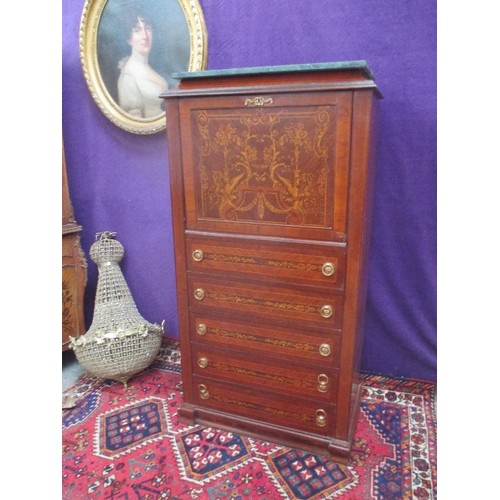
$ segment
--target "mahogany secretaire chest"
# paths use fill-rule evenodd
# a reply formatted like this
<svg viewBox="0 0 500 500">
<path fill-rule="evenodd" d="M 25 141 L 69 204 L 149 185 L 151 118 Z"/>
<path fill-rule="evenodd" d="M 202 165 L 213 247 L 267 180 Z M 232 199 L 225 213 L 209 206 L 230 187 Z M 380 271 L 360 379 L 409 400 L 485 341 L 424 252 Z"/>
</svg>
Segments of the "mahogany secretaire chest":
<svg viewBox="0 0 500 500">
<path fill-rule="evenodd" d="M 179 86 L 165 93 L 175 251 L 184 401 L 178 413 L 183 421 L 221 428 L 347 461 L 355 428 L 360 392 L 358 373 L 362 343 L 373 176 L 374 110 L 379 93 L 365 61 L 207 71 L 177 74 Z"/>
</svg>

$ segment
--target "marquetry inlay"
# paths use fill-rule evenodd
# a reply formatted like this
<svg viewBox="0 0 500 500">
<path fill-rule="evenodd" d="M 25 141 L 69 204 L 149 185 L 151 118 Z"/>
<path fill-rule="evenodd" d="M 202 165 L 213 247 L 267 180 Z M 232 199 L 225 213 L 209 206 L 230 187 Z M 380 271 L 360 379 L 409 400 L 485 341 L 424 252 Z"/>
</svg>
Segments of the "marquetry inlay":
<svg viewBox="0 0 500 500">
<path fill-rule="evenodd" d="M 317 384 L 302 378 L 292 377 L 288 377 L 283 375 L 279 375 L 275 373 L 271 373 L 264 371 L 240 367 L 233 364 L 210 360 L 209 362 L 210 366 L 217 371 L 229 374 L 233 374 L 246 376 L 261 380 L 265 383 L 273 383 L 278 384 L 284 387 L 292 387 L 297 389 L 310 390 L 314 390 Z"/>
<path fill-rule="evenodd" d="M 287 418 L 302 422 L 315 422 L 315 419 L 309 415 L 301 413 L 288 411 L 281 408 L 276 408 L 269 405 L 253 403 L 253 402 L 221 396 L 217 394 L 211 395 L 211 399 L 227 403 L 231 405 L 245 408 L 259 411 L 272 414 L 272 415 L 280 417 Z"/>
<path fill-rule="evenodd" d="M 336 110 L 335 106 L 305 106 L 292 109 L 274 107 L 249 110 L 239 109 L 233 113 L 227 109 L 193 111 L 198 135 L 195 139 L 195 172 L 199 173 L 198 187 L 201 204 L 199 217 L 209 219 L 326 227 L 328 223 L 328 203 L 331 195 L 334 164 L 334 144 L 332 140 Z"/>
<path fill-rule="evenodd" d="M 215 253 L 207 251 L 203 251 L 203 259 L 214 262 L 225 263 L 240 264 L 258 266 L 291 270 L 316 272 L 320 271 L 326 275 L 334 274 L 332 270 L 331 274 L 325 274 L 322 269 L 326 266 L 323 262 L 316 263 L 312 262 L 306 262 L 298 260 L 282 259 L 273 259 L 249 255 L 235 255 L 228 253 L 223 253 L 219 252 Z M 330 264 L 333 270 L 333 264 Z"/>
<path fill-rule="evenodd" d="M 244 341 L 248 341 L 277 347 L 281 347 L 302 352 L 314 352 L 318 349 L 317 345 L 303 342 L 294 342 L 284 339 L 274 339 L 269 337 L 250 334 L 216 327 L 208 327 L 207 329 L 209 334 L 224 339 L 234 339 Z"/>
<path fill-rule="evenodd" d="M 216 301 L 230 303 L 241 306 L 246 305 L 283 312 L 284 311 L 311 314 L 318 312 L 318 308 L 308 304 L 296 303 L 285 301 L 273 301 L 265 298 L 255 297 L 249 297 L 228 293 L 206 290 L 204 290 L 204 298 L 210 299 Z"/>
</svg>

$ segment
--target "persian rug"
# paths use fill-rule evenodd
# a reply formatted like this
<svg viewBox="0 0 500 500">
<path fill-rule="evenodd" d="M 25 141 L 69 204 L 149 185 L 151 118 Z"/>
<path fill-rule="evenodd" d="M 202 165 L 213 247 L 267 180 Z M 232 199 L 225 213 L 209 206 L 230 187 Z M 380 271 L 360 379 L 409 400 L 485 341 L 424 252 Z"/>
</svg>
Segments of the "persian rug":
<svg viewBox="0 0 500 500">
<path fill-rule="evenodd" d="M 158 357 L 150 367 L 130 380 L 126 389 L 121 383 L 99 379 L 86 373 L 65 393 L 75 398 L 76 404 L 62 413 L 62 500 L 93 499 L 113 500 L 192 499 L 208 500 L 337 499 L 364 500 L 435 499 L 437 487 L 436 466 L 436 446 L 435 385 L 423 381 L 404 380 L 367 374 L 362 375 L 363 394 L 351 460 L 346 466 L 310 453 L 207 427 L 186 425 L 178 421 L 177 410 L 182 400 L 180 353 L 176 339 L 165 339 Z"/>
</svg>

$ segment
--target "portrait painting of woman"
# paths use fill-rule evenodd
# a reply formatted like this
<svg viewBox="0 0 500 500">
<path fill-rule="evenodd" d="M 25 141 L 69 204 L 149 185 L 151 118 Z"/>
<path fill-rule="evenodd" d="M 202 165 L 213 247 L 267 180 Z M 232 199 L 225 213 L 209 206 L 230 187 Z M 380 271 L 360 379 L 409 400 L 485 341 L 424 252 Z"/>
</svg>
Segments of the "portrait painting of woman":
<svg viewBox="0 0 500 500">
<path fill-rule="evenodd" d="M 171 75 L 177 72 L 204 70 L 206 58 L 206 35 L 201 11 L 193 13 L 193 7 L 198 5 L 192 0 L 88 0 L 82 18 L 83 47 L 82 61 L 88 84 L 99 107 L 118 126 L 135 133 L 151 133 L 165 128 L 165 113 L 162 107 L 163 102 L 159 95 L 177 84 Z M 204 52 L 198 53 L 200 45 Z M 192 42 L 197 39 L 196 48 Z"/>
<path fill-rule="evenodd" d="M 134 6 L 126 10 L 126 16 L 124 20 L 124 26 L 128 44 L 130 45 L 131 53 L 119 61 L 118 66 L 120 73 L 117 84 L 118 96 L 118 103 L 123 110 L 133 116 L 144 118 L 154 117 L 162 112 L 161 101 L 158 96 L 167 89 L 167 81 L 150 66 L 148 61 L 154 39 L 154 32 L 151 19 L 138 8 Z"/>
</svg>

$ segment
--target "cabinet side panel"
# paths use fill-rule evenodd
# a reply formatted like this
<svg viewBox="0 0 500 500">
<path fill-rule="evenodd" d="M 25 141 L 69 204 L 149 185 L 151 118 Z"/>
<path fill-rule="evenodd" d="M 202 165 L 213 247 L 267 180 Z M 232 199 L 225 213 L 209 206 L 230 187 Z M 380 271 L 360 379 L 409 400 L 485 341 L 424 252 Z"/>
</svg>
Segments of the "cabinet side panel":
<svg viewBox="0 0 500 500">
<path fill-rule="evenodd" d="M 184 223 L 185 217 L 184 207 L 185 205 L 183 185 L 182 158 L 182 152 L 179 133 L 180 127 L 179 105 L 177 99 L 166 99 L 166 113 L 168 117 L 167 138 L 168 142 L 170 186 L 171 194 L 173 236 L 175 251 L 175 265 L 180 342 L 182 355 L 181 360 L 184 400 L 191 401 L 192 397 L 191 370 L 191 355 L 189 333 L 189 308 L 187 290 L 187 276 L 186 272 Z"/>
<path fill-rule="evenodd" d="M 350 177 L 349 184 L 349 205 L 347 221 L 348 226 L 347 235 L 348 243 L 344 313 L 344 334 L 342 338 L 338 402 L 338 415 L 336 435 L 339 439 L 346 439 L 353 432 L 357 410 L 354 406 L 359 380 L 359 361 L 363 338 L 363 322 L 366 298 L 367 266 L 367 258 L 369 242 L 369 228 L 371 220 L 373 181 L 371 153 L 373 92 L 369 90 L 362 90 L 353 93 L 353 110 Z"/>
</svg>

